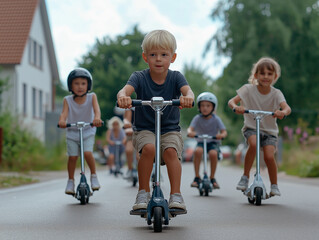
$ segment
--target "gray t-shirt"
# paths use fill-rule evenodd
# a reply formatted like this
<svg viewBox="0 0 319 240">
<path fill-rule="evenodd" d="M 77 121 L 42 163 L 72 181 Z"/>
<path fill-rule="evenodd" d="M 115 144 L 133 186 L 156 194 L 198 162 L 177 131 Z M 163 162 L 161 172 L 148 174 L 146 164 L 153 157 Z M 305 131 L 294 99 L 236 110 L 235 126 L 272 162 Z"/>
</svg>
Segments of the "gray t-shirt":
<svg viewBox="0 0 319 240">
<path fill-rule="evenodd" d="M 282 102 L 286 102 L 284 96 L 280 90 L 273 87 L 271 87 L 271 91 L 267 94 L 261 94 L 258 90 L 257 85 L 250 84 L 246 84 L 236 91 L 238 95 L 241 99 L 241 104 L 248 110 L 258 110 L 274 112 L 280 109 L 280 105 Z M 271 116 L 265 116 L 260 123 L 260 130 L 261 130 L 269 134 L 278 137 L 278 127 L 276 121 L 276 119 Z M 242 131 L 244 131 L 248 128 L 252 129 L 256 129 L 256 123 L 254 117 L 254 115 L 250 114 L 244 114 L 244 125 Z"/>
<path fill-rule="evenodd" d="M 137 71 L 132 74 L 128 80 L 127 84 L 132 86 L 137 95 L 137 99 L 144 100 L 151 100 L 152 97 L 162 97 L 166 100 L 178 99 L 181 95 L 180 89 L 184 86 L 188 84 L 184 76 L 180 72 L 168 70 L 168 74 L 164 83 L 160 85 L 155 83 L 151 78 L 150 74 L 149 69 L 146 69 L 142 71 Z M 155 132 L 155 113 L 153 109 L 149 106 L 135 107 L 134 122 L 134 131 L 148 130 L 154 132 Z M 161 116 L 161 134 L 173 131 L 180 131 L 179 121 L 180 119 L 180 115 L 179 108 L 175 106 L 167 106 L 164 110 Z"/>
<path fill-rule="evenodd" d="M 67 123 L 74 123 L 79 122 L 81 121 L 90 123 L 93 122 L 94 118 L 94 114 L 93 105 L 92 101 L 94 93 L 88 93 L 86 99 L 85 103 L 81 104 L 76 103 L 73 98 L 73 95 L 69 95 L 64 98 L 66 99 L 68 106 L 69 110 L 68 114 Z M 79 130 L 75 127 L 71 127 L 67 128 L 67 136 L 66 134 L 67 139 L 71 139 L 77 141 L 79 141 Z M 96 131 L 96 127 L 86 126 L 83 130 L 83 139 L 85 139 L 93 135 L 95 135 Z"/>
<path fill-rule="evenodd" d="M 199 135 L 206 134 L 211 136 L 215 136 L 222 130 L 226 130 L 226 128 L 222 121 L 216 114 L 212 114 L 212 117 L 208 119 L 203 117 L 202 114 L 198 114 L 193 118 L 191 122 L 190 127 L 193 127 L 197 135 Z M 220 143 L 220 140 L 210 139 L 208 139 L 207 142 L 215 142 Z M 199 142 L 203 142 L 203 140 L 201 139 L 195 139 Z"/>
</svg>

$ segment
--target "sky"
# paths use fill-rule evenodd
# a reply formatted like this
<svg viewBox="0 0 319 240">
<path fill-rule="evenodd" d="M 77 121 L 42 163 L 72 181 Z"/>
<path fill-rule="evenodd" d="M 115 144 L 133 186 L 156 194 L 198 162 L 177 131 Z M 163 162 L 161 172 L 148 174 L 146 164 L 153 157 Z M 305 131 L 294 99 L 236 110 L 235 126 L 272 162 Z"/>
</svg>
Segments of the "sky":
<svg viewBox="0 0 319 240">
<path fill-rule="evenodd" d="M 58 65 L 61 81 L 65 83 L 69 72 L 76 67 L 82 56 L 90 51 L 98 39 L 102 39 L 107 36 L 115 39 L 116 36 L 132 32 L 132 29 L 136 24 L 141 32 L 146 33 L 156 29 L 165 29 L 171 32 L 175 36 L 177 43 L 177 60 L 169 67 L 173 70 L 182 71 L 184 64 L 194 64 L 202 69 L 206 70 L 207 75 L 215 79 L 221 75 L 223 68 L 229 61 L 224 58 L 217 58 L 214 49 L 204 59 L 202 56 L 207 43 L 217 30 L 219 24 L 211 19 L 210 15 L 218 0 L 108 0 L 45 0 L 46 2 L 49 19 Z"/>
</svg>

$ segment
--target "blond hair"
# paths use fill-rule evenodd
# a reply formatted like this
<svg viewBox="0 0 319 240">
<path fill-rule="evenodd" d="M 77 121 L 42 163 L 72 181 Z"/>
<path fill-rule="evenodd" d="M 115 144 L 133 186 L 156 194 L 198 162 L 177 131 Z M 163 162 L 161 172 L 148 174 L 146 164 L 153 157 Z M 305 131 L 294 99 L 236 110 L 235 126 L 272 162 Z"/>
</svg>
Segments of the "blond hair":
<svg viewBox="0 0 319 240">
<path fill-rule="evenodd" d="M 154 30 L 150 32 L 145 36 L 141 46 L 144 53 L 148 52 L 152 49 L 169 49 L 174 54 L 177 48 L 177 45 L 175 37 L 169 32 L 165 30 Z"/>
<path fill-rule="evenodd" d="M 114 122 L 118 122 L 119 123 L 119 127 L 122 128 L 124 124 L 123 123 L 123 122 L 119 117 L 115 116 L 113 117 L 109 120 L 107 122 L 108 126 L 108 129 L 112 129 L 113 128 L 113 124 Z"/>
<path fill-rule="evenodd" d="M 256 85 L 258 85 L 258 79 L 255 78 L 255 74 L 256 74 L 264 70 L 265 68 L 276 73 L 276 76 L 274 80 L 271 85 L 274 85 L 277 81 L 281 74 L 281 70 L 280 65 L 272 58 L 268 57 L 264 57 L 260 59 L 259 58 L 258 62 L 253 65 L 250 76 L 248 80 L 249 83 Z"/>
</svg>

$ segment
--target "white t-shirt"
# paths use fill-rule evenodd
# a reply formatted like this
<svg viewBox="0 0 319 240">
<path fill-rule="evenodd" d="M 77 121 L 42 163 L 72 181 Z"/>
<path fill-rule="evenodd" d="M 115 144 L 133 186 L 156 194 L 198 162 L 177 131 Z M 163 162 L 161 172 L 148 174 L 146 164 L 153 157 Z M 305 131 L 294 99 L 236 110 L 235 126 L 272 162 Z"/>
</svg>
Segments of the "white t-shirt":
<svg viewBox="0 0 319 240">
<path fill-rule="evenodd" d="M 250 84 L 246 84 L 236 91 L 238 95 L 241 99 L 241 104 L 245 109 L 250 110 L 258 110 L 274 112 L 280 109 L 280 105 L 282 102 L 286 102 L 285 98 L 281 91 L 271 86 L 271 91 L 267 94 L 261 94 L 258 90 L 257 85 Z M 277 137 L 278 135 L 278 127 L 276 121 L 277 118 L 275 118 L 272 116 L 265 116 L 260 123 L 260 130 Z M 253 114 L 244 114 L 244 125 L 241 131 L 245 131 L 248 128 L 252 129 L 256 129 L 256 124 Z"/>
</svg>

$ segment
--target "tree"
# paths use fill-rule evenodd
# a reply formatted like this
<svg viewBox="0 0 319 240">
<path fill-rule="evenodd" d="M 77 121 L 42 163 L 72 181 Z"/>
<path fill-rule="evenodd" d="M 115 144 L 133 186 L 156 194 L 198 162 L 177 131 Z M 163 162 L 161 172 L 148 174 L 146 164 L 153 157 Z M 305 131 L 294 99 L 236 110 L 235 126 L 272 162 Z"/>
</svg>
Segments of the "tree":
<svg viewBox="0 0 319 240">
<path fill-rule="evenodd" d="M 102 120 L 110 119 L 114 114 L 113 110 L 116 104 L 117 93 L 126 83 L 132 72 L 143 69 L 147 66 L 142 58 L 141 49 L 141 44 L 144 37 L 144 34 L 138 30 L 136 25 L 131 33 L 117 36 L 114 40 L 109 37 L 105 37 L 102 41 L 97 40 L 91 51 L 82 57 L 79 65 L 87 69 L 91 72 L 93 79 L 93 90 L 97 95 L 101 110 L 101 116 Z"/>
<path fill-rule="evenodd" d="M 295 0 L 280 1 L 270 0 L 220 0 L 217 6 L 213 11 L 211 16 L 214 20 L 219 19 L 223 24 L 210 41 L 207 46 L 207 52 L 213 43 L 216 43 L 219 55 L 231 57 L 231 61 L 225 69 L 223 75 L 216 82 L 219 91 L 218 96 L 223 105 L 227 108 L 227 101 L 237 93 L 234 91 L 246 82 L 253 63 L 263 56 L 269 56 L 275 58 L 281 66 L 282 70 L 282 76 L 276 84 L 275 87 L 279 88 L 284 94 L 288 103 L 292 108 L 292 115 L 284 121 L 286 123 L 297 124 L 298 118 L 306 118 L 310 125 L 314 127 L 318 123 L 319 101 L 317 101 L 319 94 L 319 87 L 318 83 L 319 75 L 319 69 L 317 65 L 319 61 L 319 4 L 318 0 L 307 0 L 303 1 Z M 239 121 L 240 117 L 236 116 L 228 110 L 227 115 L 232 118 L 234 123 Z"/>
</svg>

